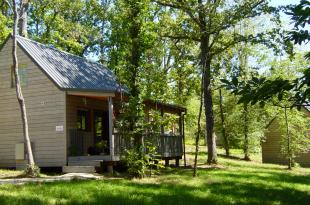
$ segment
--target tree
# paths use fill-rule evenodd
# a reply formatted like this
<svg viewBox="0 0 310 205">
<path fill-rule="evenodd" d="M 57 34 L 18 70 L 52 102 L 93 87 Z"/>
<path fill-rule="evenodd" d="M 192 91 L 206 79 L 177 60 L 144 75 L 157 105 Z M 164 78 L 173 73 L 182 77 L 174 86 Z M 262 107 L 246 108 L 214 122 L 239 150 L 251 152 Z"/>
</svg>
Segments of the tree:
<svg viewBox="0 0 310 205">
<path fill-rule="evenodd" d="M 281 153 L 287 160 L 288 169 L 292 169 L 295 163 L 294 160 L 296 157 L 302 153 L 306 153 L 310 151 L 310 135 L 309 137 L 310 129 L 310 120 L 308 120 L 304 113 L 299 111 L 296 109 L 290 109 L 290 104 L 286 105 L 283 101 L 281 103 L 283 107 L 282 112 L 277 116 L 278 118 L 280 130 L 282 134 L 281 139 Z"/>
<path fill-rule="evenodd" d="M 310 69 L 309 64 L 303 66 L 303 73 L 301 77 L 297 77 L 294 79 L 289 79 L 281 77 L 281 76 L 275 79 L 268 79 L 264 77 L 260 78 L 252 78 L 247 85 L 245 85 L 238 92 L 241 96 L 241 101 L 250 103 L 254 104 L 258 102 L 262 104 L 276 96 L 281 100 L 286 92 L 290 92 L 294 93 L 294 101 L 296 102 L 291 105 L 300 108 L 304 104 L 309 102 L 310 96 Z M 286 13 L 291 16 L 291 20 L 295 22 L 293 30 L 288 32 L 286 38 L 292 41 L 296 44 L 308 43 L 310 39 L 310 35 L 307 29 L 303 29 L 310 23 L 309 1 L 305 0 L 301 0 L 299 4 L 292 6 L 292 5 L 285 8 Z M 305 59 L 310 60 L 310 51 L 305 55 Z"/>
<path fill-rule="evenodd" d="M 28 164 L 26 170 L 26 174 L 33 177 L 37 176 L 37 170 L 33 156 L 33 154 L 31 144 L 28 127 L 28 123 L 27 112 L 24 98 L 22 92 L 22 90 L 20 82 L 20 78 L 18 74 L 18 67 L 17 46 L 17 42 L 16 38 L 18 31 L 18 24 L 20 16 L 26 17 L 24 16 L 28 15 L 23 12 L 27 12 L 26 7 L 25 7 L 28 2 L 29 1 L 23 1 L 19 2 L 19 6 L 18 3 L 14 0 L 13 0 L 13 4 L 12 7 L 14 15 L 14 23 L 12 39 L 13 45 L 12 49 L 13 67 L 12 67 L 15 79 L 15 84 L 17 100 L 18 100 L 21 112 L 21 117 L 23 124 L 23 132 L 25 140 L 28 159 Z M 25 34 L 25 30 L 21 30 L 20 33 Z M 21 28 L 24 29 L 24 27 Z"/>
<path fill-rule="evenodd" d="M 107 10 L 110 4 L 109 0 L 105 1 L 93 0 L 88 1 L 82 0 L 71 1 L 63 0 L 41 0 L 39 1 L 31 1 L 29 8 L 29 24 L 28 29 L 30 38 L 45 44 L 49 44 L 59 49 L 84 57 L 91 55 L 98 57 L 103 63 L 105 60 L 105 51 L 107 36 L 107 30 L 108 26 L 107 19 L 108 14 Z"/>
<path fill-rule="evenodd" d="M 110 67 L 115 71 L 121 82 L 127 86 L 130 94 L 128 100 L 125 119 L 126 117 L 127 131 L 125 132 L 132 133 L 137 150 L 140 151 L 143 144 L 143 124 L 144 118 L 143 114 L 144 109 L 142 104 L 143 100 L 143 94 L 142 92 L 144 88 L 143 83 L 144 69 L 148 69 L 148 51 L 151 47 L 152 38 L 146 26 L 151 26 L 149 19 L 152 18 L 148 1 L 143 2 L 135 0 L 126 1 L 120 0 L 115 2 L 115 5 L 113 9 L 113 15 L 111 17 L 111 23 L 112 29 L 110 39 Z"/>
<path fill-rule="evenodd" d="M 290 87 L 285 86 L 293 86 L 285 82 L 292 82 L 299 75 L 303 72 L 303 68 L 309 63 L 300 54 L 296 54 L 293 60 L 289 59 L 273 60 L 269 65 L 273 68 L 264 77 L 254 76 L 249 82 L 240 81 L 235 77 L 231 82 L 223 80 L 228 89 L 232 90 L 234 94 L 239 95 L 239 103 L 253 106 L 258 102 L 262 107 L 273 106 L 273 118 L 276 117 L 283 134 L 281 137 L 283 139 L 281 145 L 281 151 L 287 160 L 288 169 L 291 169 L 295 158 L 299 154 L 308 150 L 309 148 L 309 136 L 305 133 L 309 132 L 309 125 L 310 121 L 300 112 L 295 108 L 300 108 L 303 106 L 296 103 L 296 92 Z M 274 89 L 280 89 L 281 93 L 274 95 Z M 257 95 L 258 91 L 264 93 L 264 95 Z M 263 84 L 261 79 L 266 79 Z M 281 79 L 286 79 L 286 81 L 282 81 Z"/>
<path fill-rule="evenodd" d="M 224 147 L 226 155 L 226 156 L 230 156 L 229 145 L 229 141 L 226 130 L 226 126 L 224 114 L 223 103 L 223 99 L 222 90 L 220 87 L 219 92 L 219 104 L 220 110 L 221 126 L 221 131 L 222 137 L 224 141 Z"/>
<path fill-rule="evenodd" d="M 197 175 L 197 167 L 198 157 L 199 147 L 199 143 L 201 132 L 201 118 L 203 106 L 203 78 L 201 81 L 200 99 L 199 111 L 198 115 L 197 130 L 195 141 L 195 153 L 194 164 L 193 173 L 193 177 L 196 177 Z"/>
<path fill-rule="evenodd" d="M 217 77 L 216 76 L 215 86 L 218 87 L 219 92 L 214 94 L 214 99 L 219 99 L 214 101 L 215 119 L 215 129 L 228 157 L 229 153 L 229 149 L 233 147 L 243 150 L 245 160 L 250 160 L 251 153 L 259 151 L 259 146 L 264 134 L 265 127 L 269 121 L 269 114 L 270 113 L 256 105 L 244 104 L 238 104 L 238 100 L 240 97 L 232 94 L 227 90 L 223 88 L 220 82 L 221 78 L 226 78 L 230 84 L 232 79 L 237 79 L 241 82 L 246 82 L 253 75 L 258 75 L 256 68 L 250 67 L 250 58 L 260 60 L 260 56 L 257 50 L 259 50 L 257 45 L 254 46 L 243 43 L 239 45 L 225 53 L 225 54 L 217 58 L 216 62 L 219 62 L 218 69 L 216 73 Z"/>
<path fill-rule="evenodd" d="M 11 31 L 10 28 L 10 26 L 12 22 L 11 18 L 11 14 L 9 13 L 9 9 L 8 5 L 5 0 L 0 0 L 0 46 L 7 37 Z"/>
<path fill-rule="evenodd" d="M 177 0 L 170 1 L 160 0 L 154 0 L 157 4 L 176 10 L 175 17 L 184 16 L 183 21 L 175 22 L 180 24 L 174 26 L 174 28 L 166 29 L 166 32 L 161 35 L 175 39 L 184 39 L 199 43 L 200 47 L 200 63 L 204 81 L 204 108 L 206 119 L 206 135 L 208 147 L 208 163 L 217 163 L 216 144 L 215 137 L 213 133 L 214 125 L 213 103 L 212 96 L 212 83 L 213 77 L 212 62 L 215 57 L 240 42 L 245 41 L 250 39 L 250 37 L 235 33 L 231 35 L 225 35 L 232 30 L 242 20 L 260 15 L 262 12 L 269 11 L 267 7 L 267 2 L 260 0 L 249 0 L 239 1 L 232 4 L 228 1 L 206 0 L 189 1 Z"/>
<path fill-rule="evenodd" d="M 28 0 L 21 0 L 20 13 L 20 15 L 18 21 L 18 26 L 19 30 L 18 28 L 19 34 L 20 36 L 27 37 L 28 34 L 27 29 L 28 28 L 27 24 L 28 16 L 27 11 L 28 13 L 29 4 Z"/>
</svg>

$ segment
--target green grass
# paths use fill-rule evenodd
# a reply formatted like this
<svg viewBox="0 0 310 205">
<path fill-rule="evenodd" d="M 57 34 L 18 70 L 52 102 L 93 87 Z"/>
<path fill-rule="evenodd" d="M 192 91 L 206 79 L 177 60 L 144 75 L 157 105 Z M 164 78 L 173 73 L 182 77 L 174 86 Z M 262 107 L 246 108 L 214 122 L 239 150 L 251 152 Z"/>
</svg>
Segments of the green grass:
<svg viewBox="0 0 310 205">
<path fill-rule="evenodd" d="M 264 165 L 257 162 L 248 162 L 240 160 L 236 160 L 220 158 L 221 167 L 217 168 L 199 168 L 199 177 L 192 179 L 192 170 L 188 169 L 165 169 L 160 176 L 142 179 L 143 180 L 135 179 L 134 180 L 109 178 L 98 181 L 80 181 L 40 184 L 30 184 L 21 186 L 7 185 L 0 186 L 0 205 L 13 204 L 27 204 L 31 205 L 42 204 L 134 204 L 166 204 L 240 204 L 296 204 L 301 205 L 310 203 L 310 169 L 301 168 L 297 168 L 292 171 L 286 170 L 285 166 L 273 165 Z M 200 162 L 203 162 L 205 153 L 200 153 Z"/>
</svg>

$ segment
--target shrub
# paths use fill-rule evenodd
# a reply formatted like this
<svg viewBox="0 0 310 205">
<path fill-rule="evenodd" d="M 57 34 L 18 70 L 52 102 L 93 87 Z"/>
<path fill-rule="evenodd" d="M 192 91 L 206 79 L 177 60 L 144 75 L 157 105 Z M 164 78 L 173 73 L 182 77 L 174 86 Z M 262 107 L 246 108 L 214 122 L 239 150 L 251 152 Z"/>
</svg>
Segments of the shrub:
<svg viewBox="0 0 310 205">
<path fill-rule="evenodd" d="M 163 167 L 164 166 L 158 163 L 159 160 L 155 158 L 155 147 L 150 145 L 143 148 L 141 146 L 140 150 L 135 149 L 131 149 L 126 151 L 123 159 L 127 167 L 128 174 L 132 177 L 142 178 L 146 176 L 151 176 L 153 173 L 158 171 L 158 169 Z"/>
</svg>

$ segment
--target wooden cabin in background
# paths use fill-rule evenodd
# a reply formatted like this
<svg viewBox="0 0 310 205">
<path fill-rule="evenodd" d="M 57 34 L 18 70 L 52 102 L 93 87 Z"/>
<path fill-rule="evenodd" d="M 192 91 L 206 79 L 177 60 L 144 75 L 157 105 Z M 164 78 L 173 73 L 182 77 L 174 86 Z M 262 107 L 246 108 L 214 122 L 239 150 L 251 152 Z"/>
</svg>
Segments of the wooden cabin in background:
<svg viewBox="0 0 310 205">
<path fill-rule="evenodd" d="M 287 164 L 287 159 L 281 155 L 281 142 L 283 134 L 280 130 L 279 125 L 277 118 L 274 118 L 270 124 L 268 125 L 267 130 L 265 134 L 265 140 L 262 144 L 262 162 L 265 163 L 283 164 Z M 300 153 L 300 155 L 295 158 L 295 161 L 302 166 L 306 167 L 310 167 L 310 152 L 306 153 Z M 303 112 L 306 118 L 310 119 L 310 107 L 308 106 L 304 106 L 301 108 L 301 112 Z"/>
<path fill-rule="evenodd" d="M 119 161 L 122 147 L 124 141 L 114 128 L 114 113 L 118 113 L 118 105 L 121 99 L 120 95 L 124 90 L 118 82 L 116 77 L 111 71 L 100 64 L 88 61 L 83 58 L 73 55 L 22 37 L 17 37 L 18 47 L 17 51 L 19 62 L 19 72 L 28 115 L 29 130 L 35 161 L 39 167 L 93 166 L 99 166 L 102 161 L 114 162 Z M 11 52 L 12 48 L 12 39 L 9 37 L 0 50 L 0 168 L 21 168 L 25 166 L 27 157 L 25 152 L 21 118 L 13 81 Z M 184 137 L 174 138 L 177 142 L 172 142 L 163 137 L 157 140 L 158 149 L 168 157 L 173 153 L 178 153 L 177 158 L 182 158 L 183 151 L 178 147 L 177 151 L 169 151 L 165 149 L 175 149 L 172 145 L 181 144 Z M 174 107 L 174 111 L 180 109 L 179 113 L 184 112 L 184 108 Z M 168 105 L 161 104 L 161 109 L 165 112 Z M 171 147 L 165 144 L 172 143 Z M 184 117 L 183 122 L 182 126 L 184 127 Z"/>
</svg>

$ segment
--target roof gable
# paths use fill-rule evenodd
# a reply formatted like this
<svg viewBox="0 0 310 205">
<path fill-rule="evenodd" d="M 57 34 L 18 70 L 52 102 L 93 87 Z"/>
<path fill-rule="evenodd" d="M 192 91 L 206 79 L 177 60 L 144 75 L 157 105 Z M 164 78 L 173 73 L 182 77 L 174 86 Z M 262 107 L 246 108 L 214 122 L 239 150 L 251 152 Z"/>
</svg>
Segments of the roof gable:
<svg viewBox="0 0 310 205">
<path fill-rule="evenodd" d="M 117 92 L 121 87 L 117 80 L 116 76 L 108 69 L 101 64 L 89 61 L 81 57 L 73 55 L 69 53 L 61 51 L 31 40 L 18 36 L 16 37 L 18 44 L 45 73 L 60 89 L 65 90 L 91 91 L 102 92 Z"/>
</svg>

